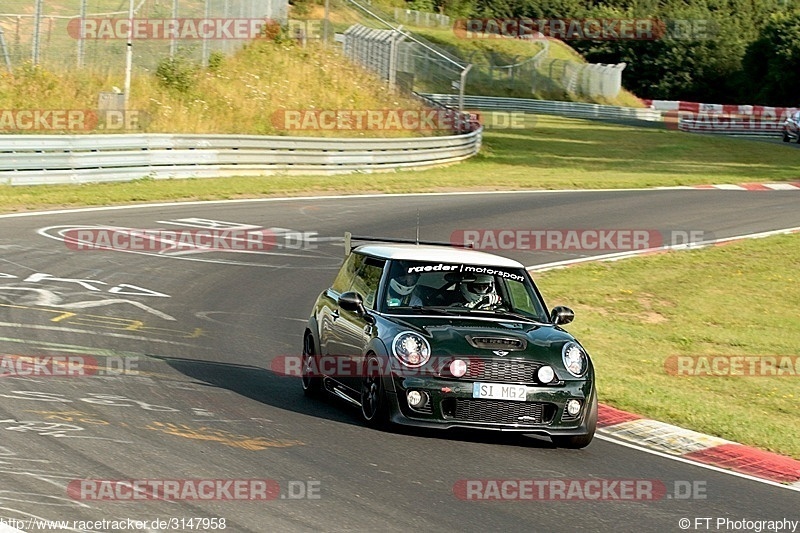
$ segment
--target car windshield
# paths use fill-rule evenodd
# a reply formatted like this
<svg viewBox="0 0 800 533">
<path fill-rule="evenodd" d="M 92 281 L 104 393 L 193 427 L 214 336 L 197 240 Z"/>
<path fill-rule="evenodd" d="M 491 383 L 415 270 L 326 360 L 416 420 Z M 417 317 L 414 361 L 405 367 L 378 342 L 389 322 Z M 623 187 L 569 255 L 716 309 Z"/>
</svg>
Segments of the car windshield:
<svg viewBox="0 0 800 533">
<path fill-rule="evenodd" d="M 548 321 L 544 305 L 530 278 L 523 269 L 496 267 L 458 263 L 447 264 L 412 261 L 393 261 L 390 267 L 382 297 L 382 310 L 388 312 L 414 313 L 421 309 L 444 314 L 465 314 L 485 312 L 544 322 Z"/>
</svg>

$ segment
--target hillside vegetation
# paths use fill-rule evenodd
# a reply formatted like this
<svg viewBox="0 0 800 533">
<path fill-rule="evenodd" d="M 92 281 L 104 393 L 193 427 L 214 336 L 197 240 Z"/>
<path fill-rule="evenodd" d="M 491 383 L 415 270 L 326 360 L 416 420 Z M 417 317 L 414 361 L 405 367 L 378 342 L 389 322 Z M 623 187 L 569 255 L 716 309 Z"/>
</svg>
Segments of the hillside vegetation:
<svg viewBox="0 0 800 533">
<path fill-rule="evenodd" d="M 610 98 L 568 90 L 564 85 L 566 69 L 588 64 L 587 60 L 568 43 L 555 39 L 520 39 L 507 36 L 486 38 L 468 38 L 455 27 L 458 18 L 451 16 L 449 25 L 433 27 L 417 25 L 412 17 L 394 21 L 395 8 L 424 9 L 432 13 L 433 6 L 417 2 L 407 3 L 397 0 L 375 0 L 371 2 L 359 2 L 366 10 L 359 9 L 346 0 L 331 0 L 330 20 L 335 31 L 342 32 L 355 23 L 378 29 L 387 29 L 386 21 L 401 27 L 416 39 L 422 39 L 462 63 L 473 65 L 466 78 L 465 93 L 472 95 L 496 96 L 584 102 L 635 107 L 643 106 L 640 99 L 624 88 L 616 97 Z M 456 90 L 450 83 L 458 80 L 457 72 L 449 72 L 450 79 L 429 79 L 425 72 L 431 63 L 419 60 L 415 80 L 419 92 L 452 92 Z M 324 18 L 323 0 L 295 0 L 295 13 L 298 7 L 309 18 Z M 427 55 L 421 51 L 417 55 Z"/>
<path fill-rule="evenodd" d="M 663 25 L 663 34 L 652 40 L 633 39 L 575 40 L 570 42 L 588 61 L 596 63 L 627 63 L 624 79 L 625 87 L 642 98 L 679 99 L 719 103 L 739 103 L 797 107 L 800 102 L 797 92 L 797 74 L 800 70 L 800 5 L 797 0 L 705 0 L 701 3 L 678 0 L 645 1 L 639 0 L 613 0 L 586 2 L 582 0 L 414 0 L 373 0 L 387 6 L 398 6 L 447 14 L 454 18 L 485 17 L 501 17 L 543 19 L 651 19 Z"/>
<path fill-rule="evenodd" d="M 623 89 L 617 97 L 608 99 L 600 96 L 581 95 L 567 92 L 558 79 L 565 63 L 586 64 L 588 60 L 566 43 L 555 39 L 539 40 L 526 40 L 510 38 L 474 39 L 459 38 L 452 29 L 412 28 L 415 32 L 460 58 L 474 65 L 467 78 L 467 94 L 583 102 L 634 107 L 643 107 L 642 101 L 629 91 Z M 535 56 L 544 49 L 547 43 L 547 50 L 542 58 L 536 65 L 532 64 Z M 502 68 L 517 65 L 514 76 L 508 75 L 509 70 Z"/>
<path fill-rule="evenodd" d="M 391 92 L 377 77 L 345 59 L 334 49 L 312 44 L 303 47 L 290 40 L 282 41 L 254 41 L 229 58 L 214 54 L 208 68 L 202 68 L 187 59 L 164 60 L 155 73 L 141 73 L 133 77 L 129 108 L 144 112 L 143 132 L 283 134 L 300 135 L 409 135 L 400 131 L 284 131 L 280 121 L 273 123 L 274 116 L 282 110 L 365 109 L 413 109 L 422 107 L 418 102 Z M 101 74 L 90 70 L 55 72 L 28 64 L 15 70 L 14 75 L 0 74 L 0 109 L 97 109 L 98 93 L 123 85 L 122 75 Z"/>
</svg>

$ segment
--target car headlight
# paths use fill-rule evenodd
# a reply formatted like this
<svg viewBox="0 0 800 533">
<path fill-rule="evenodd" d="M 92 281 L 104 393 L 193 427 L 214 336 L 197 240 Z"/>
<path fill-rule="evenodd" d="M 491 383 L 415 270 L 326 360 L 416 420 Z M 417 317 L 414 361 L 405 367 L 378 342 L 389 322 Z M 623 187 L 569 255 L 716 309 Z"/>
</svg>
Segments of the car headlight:
<svg viewBox="0 0 800 533">
<path fill-rule="evenodd" d="M 588 366 L 588 357 L 582 348 L 574 342 L 566 342 L 562 349 L 562 357 L 565 367 L 569 373 L 576 377 L 580 377 L 585 373 Z"/>
<path fill-rule="evenodd" d="M 396 358 L 404 365 L 410 367 L 418 367 L 428 362 L 430 358 L 430 348 L 428 343 L 425 338 L 415 332 L 405 331 L 396 335 L 392 344 L 392 351 Z"/>
</svg>

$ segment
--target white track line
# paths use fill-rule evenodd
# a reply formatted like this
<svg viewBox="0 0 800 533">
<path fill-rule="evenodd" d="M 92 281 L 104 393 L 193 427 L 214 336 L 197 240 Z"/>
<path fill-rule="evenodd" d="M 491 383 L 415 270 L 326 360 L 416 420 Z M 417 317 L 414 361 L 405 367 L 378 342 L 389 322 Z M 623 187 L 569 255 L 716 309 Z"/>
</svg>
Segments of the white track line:
<svg viewBox="0 0 800 533">
<path fill-rule="evenodd" d="M 639 250 L 635 250 L 585 257 L 529 266 L 525 269 L 535 272 L 541 272 L 587 262 L 604 261 L 614 261 L 646 254 L 650 254 L 669 251 L 694 250 L 740 240 L 749 239 L 764 238 L 776 235 L 796 233 L 800 232 L 800 226 L 769 231 L 740 235 L 695 243 L 676 245 L 669 245 Z"/>
</svg>

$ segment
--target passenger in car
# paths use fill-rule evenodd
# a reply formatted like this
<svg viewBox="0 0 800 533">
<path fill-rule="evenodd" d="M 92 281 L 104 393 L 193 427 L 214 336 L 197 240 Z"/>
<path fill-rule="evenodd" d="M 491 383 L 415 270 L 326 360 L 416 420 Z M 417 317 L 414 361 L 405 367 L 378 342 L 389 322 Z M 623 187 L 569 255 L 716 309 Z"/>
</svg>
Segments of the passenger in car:
<svg viewBox="0 0 800 533">
<path fill-rule="evenodd" d="M 423 306 L 422 298 L 414 291 L 419 281 L 419 274 L 415 273 L 404 273 L 389 282 L 387 293 L 387 304 L 389 307 L 412 306 Z"/>
</svg>

